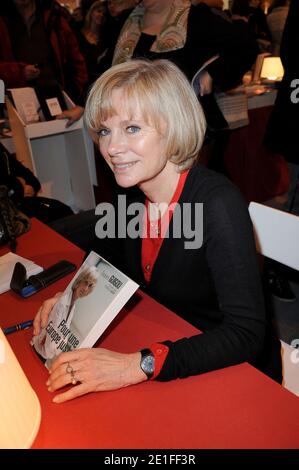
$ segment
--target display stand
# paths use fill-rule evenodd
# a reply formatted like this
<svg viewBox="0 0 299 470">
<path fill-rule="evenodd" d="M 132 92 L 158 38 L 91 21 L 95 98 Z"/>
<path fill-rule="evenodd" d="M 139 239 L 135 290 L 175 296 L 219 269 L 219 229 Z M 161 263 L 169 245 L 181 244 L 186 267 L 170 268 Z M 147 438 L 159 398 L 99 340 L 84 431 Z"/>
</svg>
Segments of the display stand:
<svg viewBox="0 0 299 470">
<path fill-rule="evenodd" d="M 39 195 L 57 199 L 67 204 L 76 212 L 95 208 L 93 185 L 97 185 L 93 143 L 84 126 L 82 118 L 66 129 L 66 119 L 25 124 L 12 103 L 7 98 L 7 105 L 8 115 L 13 136 L 13 140 L 17 159 L 33 171 L 41 183 L 42 189 Z M 65 93 L 64 95 L 68 109 L 72 108 L 74 104 Z"/>
</svg>

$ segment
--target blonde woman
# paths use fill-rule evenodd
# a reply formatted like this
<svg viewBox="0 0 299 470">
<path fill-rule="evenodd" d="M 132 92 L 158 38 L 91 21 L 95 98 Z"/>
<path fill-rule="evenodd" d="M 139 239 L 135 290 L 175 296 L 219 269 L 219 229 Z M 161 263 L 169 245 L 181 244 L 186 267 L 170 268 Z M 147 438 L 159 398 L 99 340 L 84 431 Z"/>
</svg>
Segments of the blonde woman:
<svg viewBox="0 0 299 470">
<path fill-rule="evenodd" d="M 86 122 L 98 144 L 102 155 L 113 172 L 117 183 L 124 188 L 138 187 L 141 191 L 138 197 L 135 193 L 132 200 L 143 204 L 144 209 L 139 220 L 143 232 L 137 237 L 131 236 L 130 228 L 135 214 L 127 219 L 127 238 L 108 237 L 111 247 L 109 261 L 116 263 L 116 255 L 123 255 L 122 264 L 118 264 L 154 298 L 200 329 L 204 333 L 174 341 L 165 341 L 144 345 L 144 349 L 126 354 L 99 348 L 76 350 L 61 354 L 52 366 L 47 386 L 51 393 L 70 383 L 67 364 L 71 365 L 80 384 L 55 396 L 54 402 L 61 402 L 92 391 L 112 390 L 152 379 L 163 381 L 199 374 L 247 361 L 253 362 L 260 358 L 264 348 L 265 322 L 264 304 L 251 225 L 246 205 L 238 191 L 226 178 L 209 170 L 197 162 L 205 131 L 205 119 L 199 102 L 187 79 L 174 64 L 166 60 L 152 61 L 136 60 L 114 66 L 99 78 L 90 92 L 86 107 Z M 42 308 L 34 324 L 34 332 L 38 333 L 41 322 L 45 321 L 55 301 L 51 299 Z M 128 199 L 124 212 L 116 213 L 116 218 L 125 216 L 131 203 Z M 280 356 L 277 348 L 278 372 L 276 378 L 280 379 Z M 104 254 L 105 245 L 100 242 L 99 249 Z M 194 231 L 189 234 L 190 221 Z M 202 230 L 202 240 L 197 239 Z M 178 219 L 178 212 L 183 215 Z"/>
</svg>

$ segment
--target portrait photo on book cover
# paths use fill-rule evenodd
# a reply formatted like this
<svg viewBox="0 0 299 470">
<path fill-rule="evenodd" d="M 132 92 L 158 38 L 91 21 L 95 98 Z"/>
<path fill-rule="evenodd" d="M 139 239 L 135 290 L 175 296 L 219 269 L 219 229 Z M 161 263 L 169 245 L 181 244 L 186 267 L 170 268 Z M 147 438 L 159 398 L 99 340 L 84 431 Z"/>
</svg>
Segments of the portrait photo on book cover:
<svg viewBox="0 0 299 470">
<path fill-rule="evenodd" d="M 91 252 L 82 265 L 62 295 L 54 306 L 49 316 L 47 327 L 42 329 L 39 335 L 33 337 L 31 344 L 48 369 L 53 361 L 61 352 L 71 351 L 76 348 L 92 347 L 114 318 L 137 289 L 138 285 L 119 270 L 95 253 Z"/>
</svg>

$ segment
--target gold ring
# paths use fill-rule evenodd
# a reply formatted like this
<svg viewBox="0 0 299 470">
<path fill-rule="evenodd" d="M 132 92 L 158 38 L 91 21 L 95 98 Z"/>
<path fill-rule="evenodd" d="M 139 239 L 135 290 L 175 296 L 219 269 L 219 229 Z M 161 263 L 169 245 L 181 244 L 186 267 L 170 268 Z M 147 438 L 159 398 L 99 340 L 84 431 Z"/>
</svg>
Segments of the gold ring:
<svg viewBox="0 0 299 470">
<path fill-rule="evenodd" d="M 74 371 L 72 371 L 71 376 L 71 381 L 72 385 L 75 385 L 80 381 L 75 377 L 74 372 Z"/>
<path fill-rule="evenodd" d="M 72 367 L 71 367 L 69 362 L 67 363 L 66 372 L 72 375 L 73 373 L 74 372 Z"/>
</svg>

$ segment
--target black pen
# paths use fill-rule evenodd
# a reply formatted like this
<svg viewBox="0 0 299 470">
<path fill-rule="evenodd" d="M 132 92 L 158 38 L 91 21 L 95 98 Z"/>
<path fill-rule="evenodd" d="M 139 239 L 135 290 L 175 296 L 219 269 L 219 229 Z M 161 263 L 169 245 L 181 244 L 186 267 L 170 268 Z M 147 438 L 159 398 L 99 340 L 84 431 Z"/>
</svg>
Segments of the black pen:
<svg viewBox="0 0 299 470">
<path fill-rule="evenodd" d="M 9 327 L 3 329 L 3 333 L 6 335 L 31 327 L 33 324 L 33 320 L 29 320 Z"/>
</svg>

